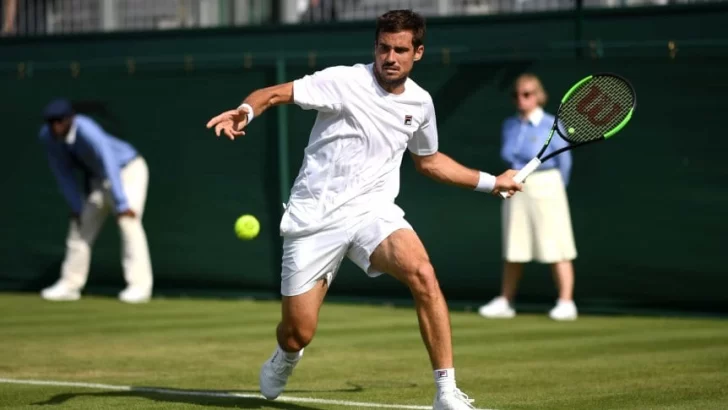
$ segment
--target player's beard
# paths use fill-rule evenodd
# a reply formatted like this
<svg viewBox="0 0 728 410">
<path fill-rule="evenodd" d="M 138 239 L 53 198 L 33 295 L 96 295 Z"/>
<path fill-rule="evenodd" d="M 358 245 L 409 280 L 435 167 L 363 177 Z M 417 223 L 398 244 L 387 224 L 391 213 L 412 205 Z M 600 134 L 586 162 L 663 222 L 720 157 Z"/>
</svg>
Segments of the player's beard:
<svg viewBox="0 0 728 410">
<path fill-rule="evenodd" d="M 383 88 L 395 88 L 405 83 L 408 77 L 408 73 L 404 73 L 401 77 L 393 79 L 384 77 L 379 69 L 375 69 L 375 75 L 377 80 Z"/>
</svg>

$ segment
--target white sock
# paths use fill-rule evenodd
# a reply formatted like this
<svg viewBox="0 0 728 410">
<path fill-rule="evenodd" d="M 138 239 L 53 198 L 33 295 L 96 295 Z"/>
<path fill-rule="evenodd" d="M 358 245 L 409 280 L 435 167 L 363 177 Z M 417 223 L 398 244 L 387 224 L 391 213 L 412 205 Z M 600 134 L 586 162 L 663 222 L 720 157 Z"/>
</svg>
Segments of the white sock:
<svg viewBox="0 0 728 410">
<path fill-rule="evenodd" d="M 280 354 L 286 361 L 291 362 L 297 362 L 301 357 L 303 353 L 303 349 L 299 351 L 295 352 L 288 352 L 284 350 L 279 346 L 278 345 L 278 350 Z"/>
<path fill-rule="evenodd" d="M 436 385 L 438 392 L 447 392 L 455 390 L 456 386 L 455 377 L 455 373 L 454 368 L 449 368 L 445 369 L 439 369 L 434 371 L 434 376 Z"/>
</svg>

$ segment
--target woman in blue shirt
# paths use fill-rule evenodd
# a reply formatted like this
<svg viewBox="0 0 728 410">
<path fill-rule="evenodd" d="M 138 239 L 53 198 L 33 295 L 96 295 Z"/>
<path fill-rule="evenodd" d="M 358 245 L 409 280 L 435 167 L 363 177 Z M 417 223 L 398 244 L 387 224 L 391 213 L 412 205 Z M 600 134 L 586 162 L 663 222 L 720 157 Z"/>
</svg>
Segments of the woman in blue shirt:
<svg viewBox="0 0 728 410">
<path fill-rule="evenodd" d="M 559 294 L 557 304 L 548 315 L 555 320 L 573 320 L 577 318 L 577 310 L 573 300 L 574 272 L 572 262 L 576 255 L 568 201 L 565 188 L 569 181 L 572 160 L 571 153 L 567 151 L 543 163 L 525 182 L 523 191 L 503 203 L 502 213 L 503 249 L 504 265 L 501 295 L 479 309 L 480 315 L 489 318 L 511 318 L 515 316 L 513 304 L 519 280 L 522 276 L 524 263 L 535 261 L 550 264 Z M 535 156 L 542 147 L 553 124 L 554 116 L 542 110 L 548 97 L 538 77 L 532 74 L 523 74 L 515 80 L 513 99 L 518 112 L 503 122 L 501 156 L 512 169 L 521 169 Z M 548 148 L 549 153 L 568 144 L 555 135 Z"/>
</svg>

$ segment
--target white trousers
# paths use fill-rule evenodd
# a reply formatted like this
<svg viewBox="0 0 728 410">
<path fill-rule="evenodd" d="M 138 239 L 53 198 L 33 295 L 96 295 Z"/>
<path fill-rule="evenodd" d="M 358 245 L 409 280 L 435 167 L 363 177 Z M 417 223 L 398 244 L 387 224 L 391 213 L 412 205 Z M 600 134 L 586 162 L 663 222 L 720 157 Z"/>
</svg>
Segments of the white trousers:
<svg viewBox="0 0 728 410">
<path fill-rule="evenodd" d="M 141 222 L 146 200 L 149 174 L 147 165 L 143 158 L 137 157 L 124 167 L 121 172 L 121 181 L 130 207 L 136 214 L 135 218 L 123 217 L 118 219 L 121 238 L 123 271 L 128 287 L 151 293 L 153 282 L 151 264 L 146 235 Z M 61 282 L 69 288 L 79 290 L 85 286 L 88 276 L 91 258 L 91 249 L 95 240 L 114 204 L 109 181 L 92 180 L 91 192 L 85 202 L 79 222 L 71 221 L 66 243 L 67 249 L 61 272 Z"/>
</svg>

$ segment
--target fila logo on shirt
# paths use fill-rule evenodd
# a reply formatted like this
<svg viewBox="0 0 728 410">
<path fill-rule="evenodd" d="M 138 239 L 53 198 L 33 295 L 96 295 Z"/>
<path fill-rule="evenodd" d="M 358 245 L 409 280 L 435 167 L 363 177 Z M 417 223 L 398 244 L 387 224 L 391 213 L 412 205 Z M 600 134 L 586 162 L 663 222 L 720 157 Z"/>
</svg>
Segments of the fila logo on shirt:
<svg viewBox="0 0 728 410">
<path fill-rule="evenodd" d="M 404 124 L 407 125 L 411 125 L 412 123 L 412 115 L 405 115 L 404 120 Z"/>
</svg>

